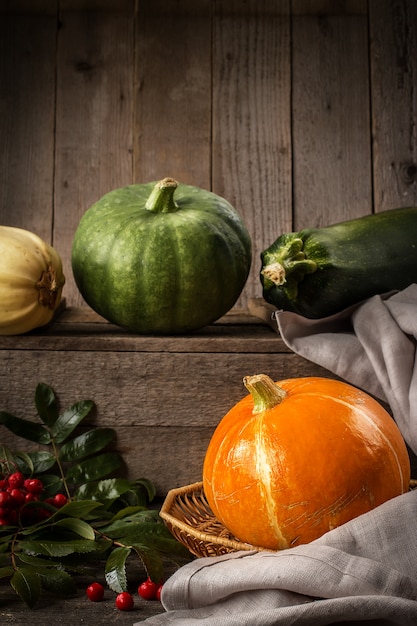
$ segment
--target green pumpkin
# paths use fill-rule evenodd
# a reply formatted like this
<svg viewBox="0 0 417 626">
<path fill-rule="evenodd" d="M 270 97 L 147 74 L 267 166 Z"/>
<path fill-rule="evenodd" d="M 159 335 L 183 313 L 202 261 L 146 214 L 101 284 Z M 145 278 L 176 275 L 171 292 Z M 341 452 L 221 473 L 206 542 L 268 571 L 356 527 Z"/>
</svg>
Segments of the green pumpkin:
<svg viewBox="0 0 417 626">
<path fill-rule="evenodd" d="M 224 199 L 211 192 L 167 178 L 159 182 L 132 185 L 109 192 L 84 213 L 75 234 L 72 247 L 72 267 L 75 280 L 81 294 L 90 307 L 109 321 L 136 333 L 149 334 L 169 334 L 186 333 L 212 323 L 232 308 L 246 283 L 251 263 L 251 239 L 241 219 L 233 207 Z"/>
</svg>

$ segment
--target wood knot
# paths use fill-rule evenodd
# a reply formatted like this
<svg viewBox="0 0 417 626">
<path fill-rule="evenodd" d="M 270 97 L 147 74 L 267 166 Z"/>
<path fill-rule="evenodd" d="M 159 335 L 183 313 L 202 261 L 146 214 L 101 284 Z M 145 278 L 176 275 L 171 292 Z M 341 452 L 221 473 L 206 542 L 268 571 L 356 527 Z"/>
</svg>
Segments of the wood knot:
<svg viewBox="0 0 417 626">
<path fill-rule="evenodd" d="M 400 174 L 402 179 L 405 183 L 409 185 L 414 183 L 417 179 L 417 164 L 411 161 L 401 163 L 400 168 Z"/>
<path fill-rule="evenodd" d="M 93 65 L 87 61 L 83 60 L 81 60 L 75 63 L 76 72 L 85 73 L 90 72 L 94 69 L 94 65 Z"/>
</svg>

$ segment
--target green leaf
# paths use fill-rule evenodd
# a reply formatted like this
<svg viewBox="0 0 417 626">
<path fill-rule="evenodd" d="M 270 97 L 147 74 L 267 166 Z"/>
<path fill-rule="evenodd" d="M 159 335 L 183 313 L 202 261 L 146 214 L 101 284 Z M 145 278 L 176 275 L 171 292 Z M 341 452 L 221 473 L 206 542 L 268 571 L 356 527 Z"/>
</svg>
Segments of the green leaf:
<svg viewBox="0 0 417 626">
<path fill-rule="evenodd" d="M 96 509 L 101 508 L 101 503 L 94 500 L 87 499 L 79 501 L 71 501 L 67 502 L 64 506 L 59 509 L 59 514 L 63 516 L 73 517 L 78 518 L 83 518 Z"/>
<path fill-rule="evenodd" d="M 39 574 L 32 568 L 26 566 L 17 569 L 12 577 L 10 582 L 12 587 L 29 608 L 33 608 L 41 594 L 41 582 Z"/>
<path fill-rule="evenodd" d="M 82 434 L 69 441 L 62 446 L 59 456 L 60 460 L 64 462 L 69 462 L 81 459 L 96 453 L 106 447 L 115 437 L 115 433 L 114 429 L 108 428 L 96 428 L 94 429 Z"/>
<path fill-rule="evenodd" d="M 1 411 L 0 414 L 0 424 L 2 424 L 16 435 L 25 439 L 41 444 L 46 445 L 51 442 L 51 436 L 47 429 L 46 429 L 41 425 L 31 421 L 19 418 L 7 412 Z"/>
<path fill-rule="evenodd" d="M 127 590 L 127 581 L 125 565 L 126 565 L 126 561 L 131 552 L 131 549 L 127 547 L 116 547 L 110 554 L 105 565 L 105 575 L 106 581 L 110 589 L 118 593 Z"/>
<path fill-rule="evenodd" d="M 94 402 L 90 400 L 84 400 L 74 404 L 63 412 L 57 419 L 52 427 L 52 434 L 57 444 L 63 443 L 84 418 L 88 415 L 94 406 Z"/>
<path fill-rule="evenodd" d="M 64 556 L 75 553 L 87 553 L 96 550 L 95 542 L 87 539 L 77 539 L 79 540 L 59 541 L 61 540 L 53 541 L 44 540 L 22 541 L 20 544 L 21 549 L 33 554 L 55 557 Z"/>
<path fill-rule="evenodd" d="M 115 502 L 113 507 L 118 509 L 128 507 L 133 507 L 140 506 L 145 507 L 148 503 L 147 498 L 144 493 L 139 493 L 135 490 L 131 488 L 129 491 L 123 493 L 123 495 Z"/>
<path fill-rule="evenodd" d="M 146 523 L 142 524 L 132 524 L 125 535 L 117 535 L 117 540 L 121 543 L 128 545 L 135 545 L 139 544 L 144 545 L 166 555 L 182 557 L 188 557 L 189 553 L 187 549 L 173 537 L 164 524 L 159 524 Z M 111 538 L 112 533 L 108 533 Z"/>
<path fill-rule="evenodd" d="M 163 581 L 164 573 L 164 567 L 162 559 L 157 550 L 153 549 L 148 546 L 141 544 L 133 544 L 133 548 L 141 560 L 148 575 L 152 581 L 158 584 Z"/>
<path fill-rule="evenodd" d="M 14 453 L 5 445 L 1 444 L 0 447 L 0 469 L 6 473 L 13 471 L 14 466 L 16 462 L 16 457 Z"/>
<path fill-rule="evenodd" d="M 119 478 L 102 480 L 96 483 L 88 483 L 80 486 L 77 490 L 75 495 L 77 500 L 90 499 L 101 501 L 110 500 L 114 499 L 118 497 L 130 488 L 130 483 L 128 480 Z"/>
<path fill-rule="evenodd" d="M 22 458 L 27 464 L 32 466 L 30 473 L 36 475 L 43 472 L 47 471 L 53 467 L 56 461 L 55 456 L 51 453 L 45 450 L 41 450 L 39 451 L 32 451 L 25 453 L 18 453 L 18 456 Z"/>
<path fill-rule="evenodd" d="M 93 528 L 87 523 L 83 520 L 71 517 L 73 518 L 64 518 L 58 521 L 53 524 L 54 527 L 59 527 L 64 528 L 86 539 L 93 540 L 95 539 L 95 534 Z"/>
<path fill-rule="evenodd" d="M 40 571 L 42 587 L 51 592 L 57 595 L 67 596 L 76 594 L 77 590 L 75 582 L 70 574 L 62 569 L 48 568 L 49 569 Z"/>
<path fill-rule="evenodd" d="M 51 387 L 44 383 L 39 383 L 36 388 L 35 393 L 35 404 L 40 418 L 47 426 L 52 427 L 59 415 L 57 399 L 53 390 Z"/>
<path fill-rule="evenodd" d="M 14 572 L 14 568 L 11 566 L 0 567 L 0 578 L 11 578 Z"/>
<path fill-rule="evenodd" d="M 156 488 L 153 482 L 145 478 L 141 478 L 136 480 L 135 480 L 133 484 L 136 490 L 140 490 L 145 491 L 148 498 L 149 502 L 152 502 L 156 495 Z"/>
<path fill-rule="evenodd" d="M 13 540 L 15 535 L 16 527 L 8 526 L 0 527 L 0 554 L 8 551 L 8 545 L 9 541 Z"/>
<path fill-rule="evenodd" d="M 40 477 L 44 486 L 43 497 L 49 497 L 54 495 L 63 489 L 63 479 L 59 476 L 55 474 L 45 474 Z"/>
<path fill-rule="evenodd" d="M 34 567 L 41 569 L 47 567 L 59 567 L 61 563 L 60 558 L 55 561 L 48 557 L 44 557 L 36 556 L 24 552 L 20 552 L 15 555 L 21 562 Z"/>
<path fill-rule="evenodd" d="M 137 506 L 129 506 L 124 508 L 120 510 L 113 516 L 111 521 L 113 522 L 114 521 L 121 520 L 124 518 L 129 518 L 129 519 L 133 516 L 137 517 L 137 515 L 136 514 L 143 511 L 148 511 L 143 506 L 139 505 Z"/>
<path fill-rule="evenodd" d="M 131 485 L 131 489 L 127 492 L 123 494 L 123 502 L 119 502 L 124 506 L 134 506 L 141 505 L 145 507 L 153 500 L 156 494 L 156 488 L 152 482 L 144 478 L 133 481 Z"/>
<path fill-rule="evenodd" d="M 111 537 L 117 538 L 127 534 L 132 528 L 134 532 L 142 532 L 145 523 L 145 533 L 149 530 L 153 531 L 156 521 L 155 516 L 155 512 L 150 510 L 141 510 L 128 514 L 130 507 L 119 512 L 119 514 L 125 512 L 124 516 L 120 517 L 117 515 L 114 516 L 108 525 L 101 529 L 103 533 Z"/>
<path fill-rule="evenodd" d="M 123 461 L 117 452 L 108 452 L 86 460 L 81 462 L 69 468 L 67 472 L 67 481 L 77 484 L 81 482 L 88 482 L 102 478 L 119 469 Z"/>
<path fill-rule="evenodd" d="M 33 463 L 31 457 L 28 452 L 20 451 L 16 451 L 15 454 L 16 462 L 19 470 L 25 475 L 32 475 L 34 471 Z"/>
</svg>

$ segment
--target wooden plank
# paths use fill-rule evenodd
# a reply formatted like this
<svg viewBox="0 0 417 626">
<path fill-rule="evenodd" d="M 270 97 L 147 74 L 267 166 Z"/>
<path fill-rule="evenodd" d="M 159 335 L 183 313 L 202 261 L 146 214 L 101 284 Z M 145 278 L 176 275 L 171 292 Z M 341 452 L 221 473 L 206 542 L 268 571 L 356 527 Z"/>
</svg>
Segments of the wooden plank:
<svg viewBox="0 0 417 626">
<path fill-rule="evenodd" d="M 90 398 L 97 403 L 99 423 L 110 425 L 172 426 L 209 427 L 215 425 L 220 417 L 231 405 L 245 394 L 242 380 L 245 375 L 265 372 L 277 380 L 316 371 L 317 367 L 293 354 L 205 354 L 117 352 L 113 353 L 85 352 L 27 352 L 24 359 L 17 351 L 3 351 L 2 355 L 0 409 L 30 415 L 34 413 L 33 397 L 36 385 L 40 382 L 50 384 L 56 391 L 63 406 L 78 400 Z"/>
<path fill-rule="evenodd" d="M 74 11 L 70 0 L 62 3 L 58 44 L 57 71 L 58 82 L 57 88 L 55 189 L 54 244 L 62 256 L 66 278 L 65 294 L 68 302 L 80 305 L 83 301 L 74 283 L 70 263 L 71 245 L 78 222 L 86 209 L 108 191 L 132 182 L 133 162 L 132 157 L 133 77 L 132 72 L 134 36 L 133 16 L 134 0 L 124 0 L 116 11 Z"/>
<path fill-rule="evenodd" d="M 55 72 L 56 22 L 56 9 L 37 13 L 22 13 L 20 2 L 15 6 L 2 2 L 2 10 L 14 8 L 0 17 L 0 80 L 1 88 L 0 111 L 0 224 L 20 227 L 35 232 L 50 244 L 52 240 L 54 131 Z"/>
<path fill-rule="evenodd" d="M 15 13 L 40 13 L 45 14 L 45 13 L 56 16 L 58 8 L 58 0 L 36 0 L 36 3 L 32 0 L 0 0 L 0 13 L 6 13 L 10 14 Z"/>
<path fill-rule="evenodd" d="M 414 206 L 417 202 L 417 64 L 417 5 L 413 0 L 394 2 L 387 0 L 379 0 L 370 4 L 372 116 L 373 134 L 375 211 L 379 211 L 402 206 Z"/>
<path fill-rule="evenodd" d="M 130 0 L 59 0 L 61 9 L 65 11 L 71 10 L 74 11 L 99 11 L 97 12 L 109 11 L 113 13 L 118 11 L 125 12 L 126 7 L 132 7 Z"/>
<path fill-rule="evenodd" d="M 241 326 L 230 326 L 226 333 L 224 328 L 217 326 L 206 327 L 199 335 L 192 334 L 178 338 L 174 336 L 161 337 L 145 336 L 139 336 L 135 337 L 114 327 L 103 335 L 101 329 L 91 329 L 91 325 L 86 325 L 78 329 L 69 328 L 58 334 L 33 333 L 22 338 L 14 337 L 0 337 L 0 345 L 2 349 L 12 349 L 16 351 L 22 351 L 39 350 L 47 352 L 52 348 L 48 338 L 53 340 L 54 349 L 66 351 L 129 352 L 136 351 L 158 353 L 196 353 L 200 351 L 208 354 L 217 353 L 233 352 L 237 354 L 247 354 L 261 352 L 272 354 L 282 351 L 289 352 L 278 335 L 256 327 L 243 339 Z"/>
<path fill-rule="evenodd" d="M 228 199 L 241 214 L 251 235 L 253 244 L 253 264 L 245 289 L 236 306 L 245 307 L 248 300 L 261 294 L 259 254 L 281 233 L 291 227 L 291 117 L 290 104 L 291 86 L 290 63 L 290 22 L 288 18 L 289 4 L 286 0 L 249 0 L 244 6 L 237 0 L 225 3 L 216 0 L 213 4 L 213 142 L 213 191 Z"/>
<path fill-rule="evenodd" d="M 369 104 L 367 15 L 339 16 L 295 15 L 293 19 L 293 82 L 294 230 L 306 227 L 318 227 L 370 213 L 372 209 L 371 158 Z"/>
<path fill-rule="evenodd" d="M 154 0 L 150 2 L 138 0 L 136 35 L 135 94 L 135 160 L 134 173 L 136 182 L 148 182 L 170 176 L 181 182 L 210 189 L 211 88 L 210 79 L 211 45 L 210 0 L 201 0 L 197 3 L 192 0 Z"/>
<path fill-rule="evenodd" d="M 78 309 L 67 309 L 49 325 L 20 336 L 0 336 L 0 349 L 28 352 L 36 350 L 47 351 L 71 351 L 181 353 L 226 353 L 230 352 L 243 354 L 254 353 L 271 353 L 290 352 L 278 334 L 276 325 L 270 324 L 259 317 L 240 314 L 228 314 L 215 323 L 187 335 L 170 336 L 136 335 L 108 322 L 85 307 Z"/>
<path fill-rule="evenodd" d="M 346 15 L 359 14 L 368 15 L 368 0 L 291 0 L 292 12 L 295 15 Z"/>
<path fill-rule="evenodd" d="M 127 563 L 127 577 L 130 584 L 129 589 L 134 598 L 134 607 L 132 611 L 125 612 L 117 610 L 115 606 L 116 593 L 111 591 L 105 583 L 104 568 L 104 562 L 99 564 L 86 574 L 74 576 L 77 588 L 75 597 L 61 597 L 45 591 L 32 611 L 20 600 L 15 592 L 9 584 L 2 579 L 0 615 L 1 626 L 21 626 L 26 623 L 32 626 L 43 626 L 47 624 L 63 626 L 107 626 L 111 624 L 119 626 L 131 626 L 145 620 L 150 617 L 165 612 L 159 601 L 147 601 L 139 597 L 137 593 L 137 586 L 147 578 L 146 572 L 138 557 L 132 554 Z M 105 594 L 102 602 L 92 602 L 87 599 L 85 591 L 87 586 L 96 581 L 101 582 L 105 589 Z M 165 574 L 167 578 L 174 573 L 178 566 L 173 563 L 165 562 Z"/>
<path fill-rule="evenodd" d="M 0 409 L 31 420 L 35 415 L 34 394 L 37 383 L 44 382 L 54 387 L 62 409 L 79 400 L 92 399 L 96 405 L 96 410 L 89 419 L 91 424 L 116 428 L 120 449 L 126 461 L 129 475 L 132 479 L 144 475 L 155 483 L 161 495 L 174 486 L 179 486 L 199 479 L 202 461 L 212 432 L 225 413 L 246 393 L 242 381 L 244 375 L 264 372 L 277 380 L 294 376 L 323 375 L 333 377 L 327 371 L 291 353 L 174 353 L 71 351 L 27 351 L 9 350 L 0 350 Z M 16 449 L 16 438 L 4 427 L 0 427 L 1 442 Z M 29 449 L 23 439 L 18 448 Z"/>
</svg>

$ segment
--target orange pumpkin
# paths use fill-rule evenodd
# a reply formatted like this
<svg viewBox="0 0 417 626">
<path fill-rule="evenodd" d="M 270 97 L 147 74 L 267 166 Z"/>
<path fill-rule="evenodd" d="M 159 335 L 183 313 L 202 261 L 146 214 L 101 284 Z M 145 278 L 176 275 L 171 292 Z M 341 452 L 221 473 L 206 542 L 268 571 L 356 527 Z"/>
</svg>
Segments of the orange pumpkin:
<svg viewBox="0 0 417 626">
<path fill-rule="evenodd" d="M 241 541 L 260 547 L 276 550 L 310 542 L 332 529 L 408 490 L 410 478 L 410 462 L 403 438 L 393 419 L 379 403 L 367 394 L 344 382 L 316 377 L 290 379 L 274 383 L 268 376 L 261 374 L 243 379 L 250 393 L 234 406 L 219 423 L 208 446 L 203 468 L 203 484 L 205 495 L 217 519 Z"/>
</svg>

